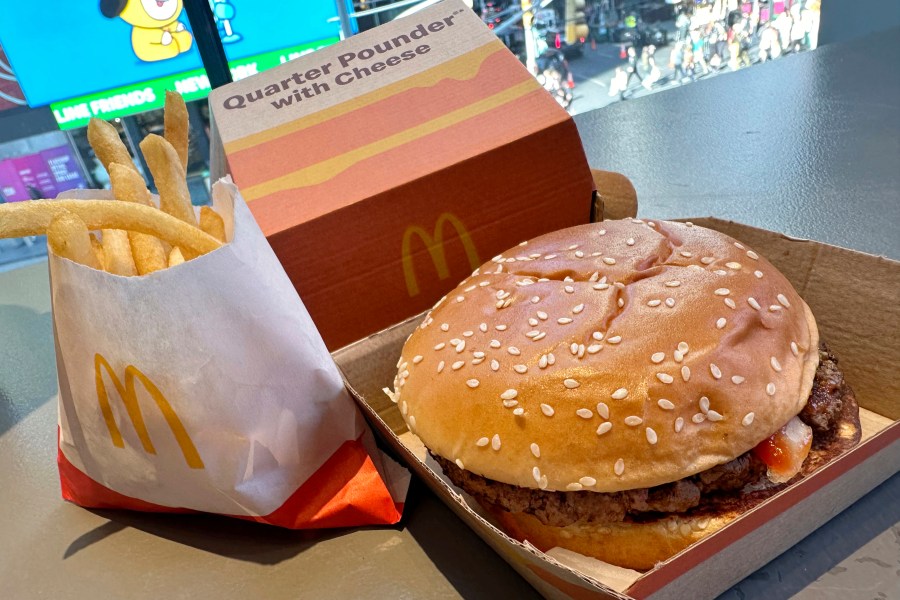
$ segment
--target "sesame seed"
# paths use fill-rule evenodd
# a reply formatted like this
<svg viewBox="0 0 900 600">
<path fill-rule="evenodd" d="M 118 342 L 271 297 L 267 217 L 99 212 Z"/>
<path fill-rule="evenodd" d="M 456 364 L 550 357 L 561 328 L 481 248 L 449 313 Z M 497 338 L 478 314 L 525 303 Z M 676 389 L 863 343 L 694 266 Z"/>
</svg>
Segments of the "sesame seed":
<svg viewBox="0 0 900 600">
<path fill-rule="evenodd" d="M 540 406 L 543 414 L 548 417 L 552 417 L 555 413 L 554 409 L 550 406 L 546 404 L 542 403 Z"/>
<path fill-rule="evenodd" d="M 441 342 L 434 346 L 434 350 L 437 351 L 441 350 L 447 345 L 443 342 Z"/>
<path fill-rule="evenodd" d="M 485 357 L 485 356 L 484 352 L 479 351 L 475 351 L 474 353 L 473 351 L 473 357 L 479 359 L 481 359 Z"/>
<path fill-rule="evenodd" d="M 772 356 L 770 359 L 770 363 L 772 367 L 776 372 L 780 372 L 782 371 L 782 367 L 776 357 Z"/>
<path fill-rule="evenodd" d="M 578 258 L 582 258 L 584 257 L 584 253 L 580 250 L 579 250 L 575 252 L 575 256 Z"/>
<path fill-rule="evenodd" d="M 723 316 L 716 321 L 716 325 L 717 329 L 722 329 L 726 326 L 727 322 L 727 321 Z"/>
<path fill-rule="evenodd" d="M 583 489 L 583 487 L 580 483 L 576 482 L 571 483 L 567 484 L 566 489 L 569 491 L 579 491 Z"/>
<path fill-rule="evenodd" d="M 402 401 L 400 405 L 401 414 L 405 417 L 408 413 L 408 405 L 406 401 Z"/>
<path fill-rule="evenodd" d="M 734 262 L 728 262 L 725 266 L 733 270 L 739 270 L 743 267 L 740 263 Z"/>
<path fill-rule="evenodd" d="M 494 349 L 498 349 L 501 347 L 501 343 L 497 340 L 496 339 L 492 339 L 489 344 L 490 347 Z"/>
<path fill-rule="evenodd" d="M 661 300 L 657 299 L 653 299 L 647 302 L 647 306 L 655 307 L 659 306 L 662 302 Z"/>
<path fill-rule="evenodd" d="M 673 280 L 665 282 L 665 286 L 668 287 L 677 287 L 681 285 L 681 282 L 677 280 Z"/>
<path fill-rule="evenodd" d="M 716 422 L 720 421 L 724 419 L 723 415 L 714 410 L 709 410 L 706 416 L 707 416 L 708 420 L 712 422 Z"/>
<path fill-rule="evenodd" d="M 632 246 L 635 244 L 635 240 L 633 238 L 629 238 L 625 241 L 628 246 Z"/>
<path fill-rule="evenodd" d="M 607 289 L 611 286 L 607 283 L 598 283 L 594 285 L 593 284 L 592 289 L 601 291 Z"/>
<path fill-rule="evenodd" d="M 643 421 L 641 417 L 631 415 L 625 418 L 624 423 L 629 426 L 636 426 L 640 425 Z"/>
<path fill-rule="evenodd" d="M 769 396 L 774 396 L 776 389 L 775 384 L 771 382 L 767 384 L 766 391 Z"/>
<path fill-rule="evenodd" d="M 591 487 L 595 485 L 596 483 L 596 479 L 588 476 L 587 476 L 579 478 L 579 483 L 586 487 Z"/>
<path fill-rule="evenodd" d="M 709 368 L 712 375 L 715 379 L 719 379 L 722 377 L 722 373 L 718 366 L 714 363 L 710 363 Z"/>
<path fill-rule="evenodd" d="M 441 373 L 444 368 L 445 364 L 445 362 L 444 361 L 440 361 L 437 367 L 437 372 L 440 373 Z"/>
<path fill-rule="evenodd" d="M 520 407 L 513 410 L 513 414 L 516 416 L 520 416 L 524 414 L 524 409 L 521 407 Z"/>
<path fill-rule="evenodd" d="M 413 359 L 412 361 L 414 365 L 419 363 L 423 360 L 423 356 L 421 355 L 416 355 Z"/>
<path fill-rule="evenodd" d="M 536 295 L 529 300 L 534 304 L 540 302 L 540 297 Z"/>
<path fill-rule="evenodd" d="M 476 365 L 480 364 L 485 360 L 484 357 L 480 357 L 482 358 L 475 358 L 473 359 L 471 364 Z"/>
<path fill-rule="evenodd" d="M 537 330 L 533 330 L 526 333 L 526 337 L 527 337 L 533 340 L 539 336 L 540 336 L 541 332 Z"/>
<path fill-rule="evenodd" d="M 790 344 L 791 349 L 792 353 L 795 357 L 799 355 L 799 349 L 796 343 L 797 342 L 792 341 Z"/>
<path fill-rule="evenodd" d="M 710 402 L 707 396 L 702 396 L 699 401 L 699 405 L 701 410 L 704 414 L 708 412 L 710 408 Z"/>
<path fill-rule="evenodd" d="M 497 371 L 498 371 L 500 367 L 500 362 L 495 359 L 493 359 L 490 364 L 491 370 L 496 372 Z"/>
<path fill-rule="evenodd" d="M 564 318 L 558 318 L 557 320 L 558 324 L 565 325 L 565 324 L 569 324 L 573 322 L 573 319 L 566 317 L 562 317 Z"/>
<path fill-rule="evenodd" d="M 665 353 L 661 352 L 657 352 L 652 355 L 651 355 L 650 359 L 652 363 L 657 364 L 662 363 L 665 358 Z"/>
<path fill-rule="evenodd" d="M 598 415 L 605 419 L 609 419 L 609 409 L 607 404 L 600 401 L 597 405 L 597 411 Z"/>
<path fill-rule="evenodd" d="M 541 475 L 541 478 L 539 484 L 539 488 L 543 490 L 547 488 L 548 486 L 548 479 L 546 475 Z"/>
<path fill-rule="evenodd" d="M 511 399 L 507 400 L 503 400 L 502 403 L 505 408 L 512 408 L 518 405 L 518 401 L 516 400 Z"/>
<path fill-rule="evenodd" d="M 658 437 L 655 431 L 651 427 L 647 427 L 645 431 L 647 440 L 649 444 L 654 445 L 658 442 Z"/>
<path fill-rule="evenodd" d="M 675 408 L 674 404 L 670 401 L 666 399 L 658 399 L 657 403 L 659 407 L 665 410 L 672 410 Z"/>
<path fill-rule="evenodd" d="M 518 364 L 513 367 L 514 371 L 520 374 L 524 374 L 526 373 L 528 369 L 526 365 L 522 364 Z"/>
<path fill-rule="evenodd" d="M 465 348 L 465 342 L 466 341 L 462 340 L 457 344 L 456 343 L 455 349 L 457 353 L 461 353 Z"/>
<path fill-rule="evenodd" d="M 574 287 L 570 285 L 566 285 L 565 287 L 564 285 L 564 291 L 567 293 L 574 293 Z"/>
<path fill-rule="evenodd" d="M 752 412 L 750 412 L 746 414 L 742 420 L 742 424 L 743 426 L 747 426 L 751 425 L 756 415 Z"/>
<path fill-rule="evenodd" d="M 465 362 L 460 360 L 455 362 L 451 365 L 452 370 L 457 370 L 463 367 L 465 363 Z"/>
<path fill-rule="evenodd" d="M 763 272 L 757 270 L 753 272 L 755 276 L 760 279 L 763 277 Z"/>
<path fill-rule="evenodd" d="M 569 378 L 568 378 L 563 381 L 565 387 L 569 389 L 574 389 L 578 387 L 579 387 L 580 383 L 576 380 Z"/>
<path fill-rule="evenodd" d="M 675 361 L 675 362 L 680 363 L 682 362 L 684 354 L 676 349 L 673 353 L 673 357 Z"/>
<path fill-rule="evenodd" d="M 686 365 L 685 365 L 681 367 L 681 374 L 684 381 L 687 382 L 690 380 L 691 372 L 690 368 Z"/>
<path fill-rule="evenodd" d="M 724 301 L 725 305 L 732 309 L 736 309 L 736 304 L 733 299 L 729 298 L 725 298 Z"/>
<path fill-rule="evenodd" d="M 628 395 L 628 390 L 625 388 L 619 388 L 610 395 L 612 399 L 620 400 L 626 398 Z"/>
<path fill-rule="evenodd" d="M 657 373 L 656 376 L 660 382 L 667 384 L 671 384 L 674 380 L 672 376 L 665 373 Z"/>
<path fill-rule="evenodd" d="M 577 249 L 579 246 L 579 244 L 574 244 L 568 247 L 568 249 L 569 251 Z"/>
<path fill-rule="evenodd" d="M 734 242 L 734 246 L 738 248 L 739 249 L 744 250 L 745 248 L 742 244 L 738 242 Z"/>
<path fill-rule="evenodd" d="M 585 352 L 585 348 L 584 344 L 580 344 L 578 347 L 577 357 L 580 359 L 584 357 Z"/>
<path fill-rule="evenodd" d="M 601 341 L 603 340 L 603 333 L 598 331 L 596 331 L 592 333 L 592 337 L 594 340 Z"/>
<path fill-rule="evenodd" d="M 746 251 L 746 255 L 750 258 L 754 260 L 758 260 L 759 259 L 759 255 L 755 252 L 751 250 Z"/>
<path fill-rule="evenodd" d="M 507 325 L 503 324 L 499 324 L 501 325 L 496 325 L 495 328 L 498 331 L 504 331 L 507 329 Z"/>
<path fill-rule="evenodd" d="M 487 324 L 485 323 L 481 323 L 479 326 L 479 330 L 484 333 L 486 333 L 488 329 Z"/>
<path fill-rule="evenodd" d="M 769 307 L 769 311 L 771 312 L 775 312 L 783 310 L 783 307 L 780 305 L 770 305 Z"/>
<path fill-rule="evenodd" d="M 542 355 L 539 360 L 538 365 L 540 369 L 543 369 L 547 367 L 547 357 L 546 355 Z"/>
<path fill-rule="evenodd" d="M 483 447 L 487 446 L 490 442 L 490 440 L 486 437 L 480 437 L 475 443 L 477 447 Z"/>
<path fill-rule="evenodd" d="M 587 347 L 587 352 L 590 354 L 595 354 L 601 350 L 602 346 L 599 344 L 593 344 Z"/>
<path fill-rule="evenodd" d="M 501 440 L 499 434 L 494 434 L 494 435 L 491 440 L 491 446 L 493 450 L 497 451 L 500 449 L 501 445 Z"/>
<path fill-rule="evenodd" d="M 605 264 L 610 265 L 614 265 L 616 264 L 616 260 L 614 258 L 610 257 L 605 257 L 602 259 Z"/>
<path fill-rule="evenodd" d="M 466 337 L 471 337 L 474 333 L 472 330 L 463 332 L 463 336 Z"/>
<path fill-rule="evenodd" d="M 612 423 L 608 421 L 600 424 L 596 431 L 596 433 L 598 436 L 606 433 L 612 429 Z"/>
<path fill-rule="evenodd" d="M 552 353 L 548 353 L 547 358 L 548 356 L 548 365 L 554 365 L 556 360 L 555 355 L 551 352 Z"/>
<path fill-rule="evenodd" d="M 786 308 L 790 308 L 792 306 L 791 305 L 787 298 L 782 294 L 778 294 L 777 299 L 780 304 Z"/>
<path fill-rule="evenodd" d="M 760 310 L 761 308 L 760 304 L 758 303 L 756 299 L 752 297 L 748 297 L 747 302 L 752 308 L 756 310 Z"/>
<path fill-rule="evenodd" d="M 517 356 L 521 354 L 520 350 L 516 347 L 515 346 L 511 346 L 509 347 L 508 348 L 508 353 L 512 355 Z"/>
<path fill-rule="evenodd" d="M 464 470 L 465 468 L 464 464 L 462 460 L 457 458 L 455 461 L 455 463 L 459 468 Z"/>
<path fill-rule="evenodd" d="M 730 294 L 730 290 L 726 288 L 719 288 L 714 291 L 715 296 L 716 295 L 721 296 L 726 296 Z"/>
<path fill-rule="evenodd" d="M 715 258 L 713 257 L 703 257 L 700 262 L 706 265 L 713 264 L 711 263 L 715 262 Z"/>
<path fill-rule="evenodd" d="M 491 284 L 490 283 L 490 282 L 486 280 L 487 281 L 483 281 L 478 284 L 479 287 L 485 287 Z"/>
<path fill-rule="evenodd" d="M 617 336 L 613 336 L 606 339 L 607 343 L 612 344 L 618 344 L 621 340 L 621 336 L 619 335 L 615 335 Z"/>
<path fill-rule="evenodd" d="M 650 227 L 654 228 L 656 227 L 656 223 L 652 222 L 653 221 L 648 221 L 647 224 Z"/>
<path fill-rule="evenodd" d="M 576 415 L 584 419 L 590 419 L 594 416 L 591 410 L 585 408 L 581 408 L 576 411 Z"/>
<path fill-rule="evenodd" d="M 534 477 L 535 481 L 539 483 L 541 478 L 541 475 L 539 467 L 535 466 L 532 471 L 533 479 Z"/>
<path fill-rule="evenodd" d="M 575 356 L 578 352 L 578 344 L 574 341 L 570 346 L 570 352 Z"/>
<path fill-rule="evenodd" d="M 445 323 L 441 324 L 440 328 L 442 331 L 447 332 L 449 329 L 449 324 Z"/>
<path fill-rule="evenodd" d="M 606 234 L 606 230 L 605 229 L 601 229 L 599 232 L 599 236 L 600 234 L 601 236 Z"/>
<path fill-rule="evenodd" d="M 706 420 L 706 416 L 702 413 L 697 413 L 692 416 L 692 421 L 697 424 L 699 424 Z"/>
<path fill-rule="evenodd" d="M 682 417 L 678 417 L 675 421 L 674 426 L 674 430 L 676 433 L 680 433 L 683 428 L 684 423 L 684 419 Z"/>
<path fill-rule="evenodd" d="M 692 257 L 692 253 L 688 251 L 684 251 L 680 252 L 680 255 L 686 258 L 690 258 Z"/>
<path fill-rule="evenodd" d="M 624 460 L 620 457 L 616 462 L 614 466 L 614 471 L 617 476 L 621 476 L 623 474 L 625 467 Z"/>
<path fill-rule="evenodd" d="M 665 299 L 665 305 L 670 308 L 671 308 L 675 306 L 675 299 L 670 297 Z"/>
<path fill-rule="evenodd" d="M 596 282 L 599 278 L 599 272 L 595 270 L 590 276 L 588 280 L 590 282 Z"/>
<path fill-rule="evenodd" d="M 690 348 L 688 344 L 686 342 L 682 341 L 683 342 L 679 342 L 677 346 L 677 350 L 683 354 L 687 354 L 688 353 Z"/>
<path fill-rule="evenodd" d="M 617 304 L 620 308 L 624 306 L 625 302 L 624 298 L 620 298 L 617 300 Z"/>
<path fill-rule="evenodd" d="M 416 428 L 416 420 L 415 416 L 411 415 L 409 415 L 409 428 L 413 433 Z"/>
<path fill-rule="evenodd" d="M 583 303 L 575 306 L 572 310 L 572 314 L 577 314 L 581 313 L 584 309 L 584 305 Z"/>
<path fill-rule="evenodd" d="M 455 300 L 458 304 L 459 303 L 463 302 L 465 299 L 465 297 L 461 295 L 460 295 L 455 298 Z"/>
</svg>

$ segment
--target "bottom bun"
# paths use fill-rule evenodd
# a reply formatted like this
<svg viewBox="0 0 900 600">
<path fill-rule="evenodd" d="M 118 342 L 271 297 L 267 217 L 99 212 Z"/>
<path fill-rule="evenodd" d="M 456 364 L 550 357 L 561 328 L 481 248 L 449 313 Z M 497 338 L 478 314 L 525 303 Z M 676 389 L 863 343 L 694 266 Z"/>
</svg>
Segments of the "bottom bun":
<svg viewBox="0 0 900 600">
<path fill-rule="evenodd" d="M 527 541 L 545 553 L 555 547 L 564 548 L 618 566 L 643 571 L 651 569 L 659 562 L 666 560 L 694 543 L 722 528 L 742 513 L 736 511 L 710 516 L 695 517 L 680 515 L 675 515 L 648 522 L 625 522 L 601 524 L 589 524 L 577 523 L 563 527 L 543 525 L 536 517 L 526 513 L 511 513 L 491 505 L 485 507 L 510 536 L 520 541 Z"/>
</svg>

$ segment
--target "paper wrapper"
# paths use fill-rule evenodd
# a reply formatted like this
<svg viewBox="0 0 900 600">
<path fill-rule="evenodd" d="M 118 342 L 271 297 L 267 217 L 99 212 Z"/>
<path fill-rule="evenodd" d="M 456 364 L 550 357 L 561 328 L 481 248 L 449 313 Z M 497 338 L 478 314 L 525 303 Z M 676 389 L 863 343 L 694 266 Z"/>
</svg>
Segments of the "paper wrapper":
<svg viewBox="0 0 900 600">
<path fill-rule="evenodd" d="M 49 258 L 59 384 L 59 468 L 64 498 L 82 506 L 157 511 L 199 511 L 227 515 L 292 528 L 322 528 L 394 523 L 399 520 L 410 474 L 375 448 L 372 435 L 343 385 L 339 372 L 295 290 L 230 178 L 213 186 L 214 207 L 224 218 L 229 245 L 186 263 L 142 277 L 121 277 L 92 269 L 51 254 Z M 77 195 L 97 197 L 100 192 L 83 190 Z"/>
</svg>

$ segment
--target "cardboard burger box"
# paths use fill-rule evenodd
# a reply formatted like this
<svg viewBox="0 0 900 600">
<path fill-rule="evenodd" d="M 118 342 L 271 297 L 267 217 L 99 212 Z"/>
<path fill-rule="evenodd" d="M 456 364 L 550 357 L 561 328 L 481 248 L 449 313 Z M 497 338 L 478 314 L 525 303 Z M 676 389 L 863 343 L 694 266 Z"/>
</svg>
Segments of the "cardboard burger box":
<svg viewBox="0 0 900 600">
<path fill-rule="evenodd" d="M 767 258 L 785 274 L 816 315 L 820 333 L 841 361 L 841 367 L 860 404 L 862 440 L 859 445 L 810 476 L 779 493 L 719 531 L 645 573 L 622 569 L 558 548 L 545 553 L 514 540 L 495 527 L 477 503 L 445 478 L 418 438 L 408 431 L 396 405 L 381 390 L 392 385 L 396 370 L 396 362 L 406 338 L 424 317 L 419 314 L 333 353 L 354 396 L 382 438 L 449 507 L 542 594 L 549 598 L 581 598 L 654 599 L 713 598 L 785 551 L 896 472 L 900 463 L 900 386 L 894 366 L 900 351 L 900 307 L 892 300 L 900 286 L 900 262 L 816 242 L 791 238 L 777 233 L 710 217 L 691 220 L 696 225 L 716 229 L 765 252 Z M 834 294 L 860 273 L 867 274 L 866 286 L 856 286 L 852 295 Z"/>
<path fill-rule="evenodd" d="M 230 172 L 331 350 L 395 323 L 432 305 L 452 281 L 457 281 L 488 258 L 523 239 L 587 221 L 591 211 L 592 180 L 573 120 L 471 10 L 458 0 L 447 1 L 212 92 L 209 99 L 213 120 L 213 156 L 224 150 L 225 168 L 211 170 Z"/>
</svg>

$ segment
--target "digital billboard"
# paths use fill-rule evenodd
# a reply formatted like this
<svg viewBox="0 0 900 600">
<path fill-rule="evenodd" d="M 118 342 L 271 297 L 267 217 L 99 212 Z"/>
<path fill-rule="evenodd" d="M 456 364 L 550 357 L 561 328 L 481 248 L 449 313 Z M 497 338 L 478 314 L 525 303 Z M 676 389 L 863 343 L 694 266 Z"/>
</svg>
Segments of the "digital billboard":
<svg viewBox="0 0 900 600">
<path fill-rule="evenodd" d="M 0 22 L 0 39 L 30 107 L 50 104 L 61 129 L 84 126 L 90 117 L 112 118 L 163 106 L 165 89 L 176 89 L 189 100 L 205 97 L 210 87 L 181 0 L 87 0 L 66 3 L 56 0 L 49 2 L 6 2 Z M 234 79 L 239 79 L 339 40 L 336 0 L 210 0 Z"/>
</svg>

